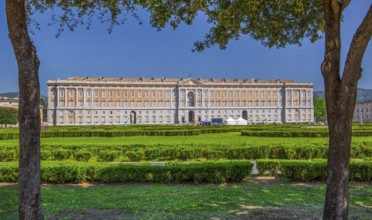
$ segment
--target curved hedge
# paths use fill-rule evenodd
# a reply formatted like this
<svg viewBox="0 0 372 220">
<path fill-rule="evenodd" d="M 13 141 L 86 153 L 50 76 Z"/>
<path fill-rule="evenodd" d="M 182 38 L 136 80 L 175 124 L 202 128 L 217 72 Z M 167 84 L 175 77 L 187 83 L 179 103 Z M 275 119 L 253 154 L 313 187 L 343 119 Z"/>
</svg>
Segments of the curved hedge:
<svg viewBox="0 0 372 220">
<path fill-rule="evenodd" d="M 155 182 L 178 183 L 186 182 L 203 183 L 201 182 L 212 183 L 240 182 L 247 176 L 251 174 L 253 164 L 248 161 L 235 161 L 213 162 L 202 163 L 180 164 L 173 164 L 169 166 L 152 166 L 148 164 L 116 164 L 102 163 L 80 162 L 73 161 L 57 162 L 47 161 L 41 163 L 41 178 L 43 183 L 70 183 L 93 182 L 103 182 L 107 183 L 124 182 Z M 17 182 L 18 172 L 18 164 L 13 162 L 0 163 L 0 182 Z"/>
<path fill-rule="evenodd" d="M 318 180 L 325 181 L 327 177 L 327 160 L 269 160 L 256 160 L 259 175 L 265 175 L 282 176 L 291 181 L 303 181 L 305 182 Z M 350 174 L 349 179 L 352 181 L 365 181 L 369 182 L 372 181 L 372 160 L 366 159 L 368 160 L 350 160 Z"/>
</svg>

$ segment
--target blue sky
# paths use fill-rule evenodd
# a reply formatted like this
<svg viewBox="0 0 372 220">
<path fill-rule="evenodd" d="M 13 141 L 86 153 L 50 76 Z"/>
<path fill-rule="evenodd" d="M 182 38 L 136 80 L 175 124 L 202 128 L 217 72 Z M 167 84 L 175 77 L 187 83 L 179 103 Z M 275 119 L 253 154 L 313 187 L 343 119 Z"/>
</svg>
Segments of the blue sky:
<svg viewBox="0 0 372 220">
<path fill-rule="evenodd" d="M 324 38 L 313 44 L 305 39 L 302 46 L 288 46 L 284 49 L 267 48 L 245 36 L 238 41 L 231 42 L 226 50 L 221 50 L 217 47 L 211 48 L 201 53 L 193 53 L 191 50 L 195 41 L 202 40 L 209 27 L 204 16 L 199 16 L 192 26 L 182 25 L 174 31 L 170 27 L 158 32 L 148 24 L 148 17 L 147 13 L 141 13 L 144 24 L 140 25 L 133 19 L 129 19 L 125 25 L 115 27 L 112 34 L 108 34 L 108 24 L 94 23 L 88 32 L 83 25 L 73 32 L 65 31 L 59 38 L 55 37 L 56 27 L 48 27 L 49 17 L 45 15 L 34 15 L 35 19 L 40 22 L 42 29 L 32 36 L 36 46 L 41 63 L 40 70 L 40 82 L 42 94 L 46 94 L 46 81 L 50 79 L 62 79 L 73 76 L 106 77 L 170 77 L 175 78 L 188 76 L 206 78 L 243 78 L 274 79 L 291 79 L 302 82 L 313 82 L 315 90 L 323 90 L 323 81 L 320 71 L 320 65 L 322 61 L 324 52 Z M 8 36 L 5 13 L 5 1 L 0 1 L 0 71 L 1 75 L 0 92 L 18 91 L 17 66 Z M 358 0 L 351 3 L 344 13 L 344 21 L 342 25 L 342 62 L 343 64 L 352 37 L 371 4 L 370 0 Z M 372 43 L 370 42 L 362 62 L 363 75 L 359 83 L 359 88 L 372 88 Z"/>
</svg>

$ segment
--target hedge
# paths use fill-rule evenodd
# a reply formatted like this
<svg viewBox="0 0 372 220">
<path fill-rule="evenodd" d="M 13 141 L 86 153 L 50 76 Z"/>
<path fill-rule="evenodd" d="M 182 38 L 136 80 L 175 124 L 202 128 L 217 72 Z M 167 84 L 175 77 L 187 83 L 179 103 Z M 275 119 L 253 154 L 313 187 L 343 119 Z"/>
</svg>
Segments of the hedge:
<svg viewBox="0 0 372 220">
<path fill-rule="evenodd" d="M 179 160 L 206 159 L 211 160 L 218 159 L 241 160 L 239 159 L 251 160 L 268 158 L 269 159 L 308 159 L 327 158 L 328 148 L 326 145 L 292 146 L 246 146 L 202 145 L 156 145 L 150 146 L 137 144 L 135 145 L 83 145 L 74 146 L 52 145 L 42 145 L 41 150 L 41 160 L 66 160 L 110 162 L 115 161 L 130 161 L 134 162 L 138 161 L 161 160 Z M 351 158 L 359 158 L 372 157 L 372 147 L 364 144 L 360 144 L 351 147 Z M 18 160 L 18 147 L 15 146 L 11 147 L 0 147 L 0 162 L 13 161 Z"/>
<path fill-rule="evenodd" d="M 324 130 L 319 130 L 316 129 L 312 130 L 302 130 L 298 131 L 290 130 L 281 130 L 277 131 L 265 130 L 260 131 L 256 130 L 249 130 L 241 131 L 241 136 L 247 136 L 268 137 L 328 137 L 328 131 Z M 357 130 L 352 132 L 352 136 L 372 136 L 372 130 Z"/>
<path fill-rule="evenodd" d="M 300 181 L 305 182 L 318 180 L 321 181 L 325 181 L 327 177 L 327 160 L 271 160 L 265 159 L 267 160 L 257 160 L 257 168 L 260 175 L 265 175 L 282 176 L 290 181 Z M 350 165 L 350 173 L 349 177 L 351 181 L 365 181 L 367 182 L 372 181 L 372 160 L 351 160 Z"/>
<path fill-rule="evenodd" d="M 200 135 L 201 133 L 200 129 L 187 129 L 183 130 L 141 130 L 115 131 L 41 131 L 41 138 L 69 137 L 109 137 L 132 136 L 183 136 Z M 0 133 L 0 140 L 13 139 L 19 139 L 19 132 L 14 132 L 12 133 Z"/>
<path fill-rule="evenodd" d="M 253 164 L 248 161 L 234 161 L 212 162 L 201 163 L 179 164 L 174 164 L 167 166 L 152 166 L 148 164 L 118 164 L 100 163 L 84 162 L 68 161 L 62 162 L 46 161 L 41 163 L 41 178 L 43 183 L 70 183 L 93 182 L 103 182 L 107 183 L 124 182 L 154 182 L 177 183 L 189 182 L 200 183 L 204 182 L 209 183 L 239 182 L 251 174 Z M 13 162 L 0 163 L 0 182 L 17 182 L 18 172 L 18 164 Z"/>
</svg>

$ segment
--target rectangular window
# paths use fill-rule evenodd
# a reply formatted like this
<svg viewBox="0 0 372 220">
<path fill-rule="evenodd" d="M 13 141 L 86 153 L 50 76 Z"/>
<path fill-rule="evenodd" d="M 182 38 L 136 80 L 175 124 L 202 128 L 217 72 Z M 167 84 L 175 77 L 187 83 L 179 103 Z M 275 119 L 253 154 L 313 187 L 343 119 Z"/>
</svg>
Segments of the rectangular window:
<svg viewBox="0 0 372 220">
<path fill-rule="evenodd" d="M 142 98 L 142 91 L 140 90 L 138 90 L 138 98 Z"/>
<path fill-rule="evenodd" d="M 234 97 L 233 92 L 234 91 L 230 91 L 230 98 L 233 98 Z"/>
<path fill-rule="evenodd" d="M 101 103 L 101 107 L 106 107 L 106 101 L 102 101 Z"/>
<path fill-rule="evenodd" d="M 127 98 L 128 96 L 128 92 L 126 91 L 124 91 L 124 97 Z"/>
<path fill-rule="evenodd" d="M 120 101 L 116 101 L 116 107 L 120 107 Z"/>
<path fill-rule="evenodd" d="M 116 92 L 116 97 L 119 98 L 120 96 L 120 91 L 118 89 Z"/>
<path fill-rule="evenodd" d="M 131 98 L 134 98 L 135 94 L 134 90 L 131 90 Z"/>
<path fill-rule="evenodd" d="M 79 96 L 82 97 L 83 95 L 83 89 L 79 89 Z"/>
<path fill-rule="evenodd" d="M 97 97 L 98 97 L 98 90 L 94 90 L 94 96 Z"/>
<path fill-rule="evenodd" d="M 109 92 L 109 97 L 112 98 L 113 96 L 113 91 L 111 89 Z"/>
<path fill-rule="evenodd" d="M 106 91 L 103 90 L 101 93 L 102 97 L 106 97 Z"/>
<path fill-rule="evenodd" d="M 145 93 L 145 97 L 148 98 L 149 94 L 148 90 L 146 90 Z"/>
<path fill-rule="evenodd" d="M 78 105 L 79 107 L 83 107 L 83 101 L 79 100 L 81 101 L 78 101 Z"/>
<path fill-rule="evenodd" d="M 113 101 L 109 101 L 109 107 L 113 107 Z"/>
</svg>

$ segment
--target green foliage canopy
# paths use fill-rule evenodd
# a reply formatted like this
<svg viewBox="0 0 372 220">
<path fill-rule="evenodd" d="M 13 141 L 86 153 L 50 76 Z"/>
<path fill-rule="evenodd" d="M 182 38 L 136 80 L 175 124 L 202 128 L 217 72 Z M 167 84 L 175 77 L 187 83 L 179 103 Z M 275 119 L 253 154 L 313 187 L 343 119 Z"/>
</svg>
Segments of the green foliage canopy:
<svg viewBox="0 0 372 220">
<path fill-rule="evenodd" d="M 326 107 L 325 98 L 314 97 L 313 101 L 314 109 L 314 115 L 317 121 L 321 120 L 324 121 L 325 121 L 326 115 Z"/>
<path fill-rule="evenodd" d="M 10 124 L 17 124 L 18 110 L 14 108 L 8 107 L 0 107 L 0 123 L 1 125 L 5 125 L 5 127 Z"/>
<path fill-rule="evenodd" d="M 214 45 L 219 45 L 221 49 L 225 49 L 230 40 L 238 40 L 245 34 L 260 42 L 265 46 L 282 48 L 289 44 L 301 45 L 301 40 L 306 37 L 313 42 L 320 38 L 324 26 L 322 0 L 287 0 L 283 1 L 271 0 L 192 0 L 108 0 L 104 1 L 98 0 L 50 0 L 46 1 L 36 0 L 27 0 L 27 6 L 29 18 L 29 24 L 38 28 L 37 23 L 31 19 L 33 13 L 38 12 L 52 11 L 52 24 L 59 24 L 58 37 L 66 29 L 72 31 L 80 25 L 85 25 L 89 29 L 94 16 L 102 22 L 110 23 L 109 32 L 113 30 L 113 26 L 124 24 L 128 16 L 132 16 L 142 23 L 137 13 L 140 8 L 149 12 L 151 25 L 159 30 L 170 24 L 174 29 L 182 22 L 190 25 L 199 13 L 204 13 L 208 18 L 211 27 L 204 40 L 196 42 L 194 51 L 201 51 Z"/>
</svg>

